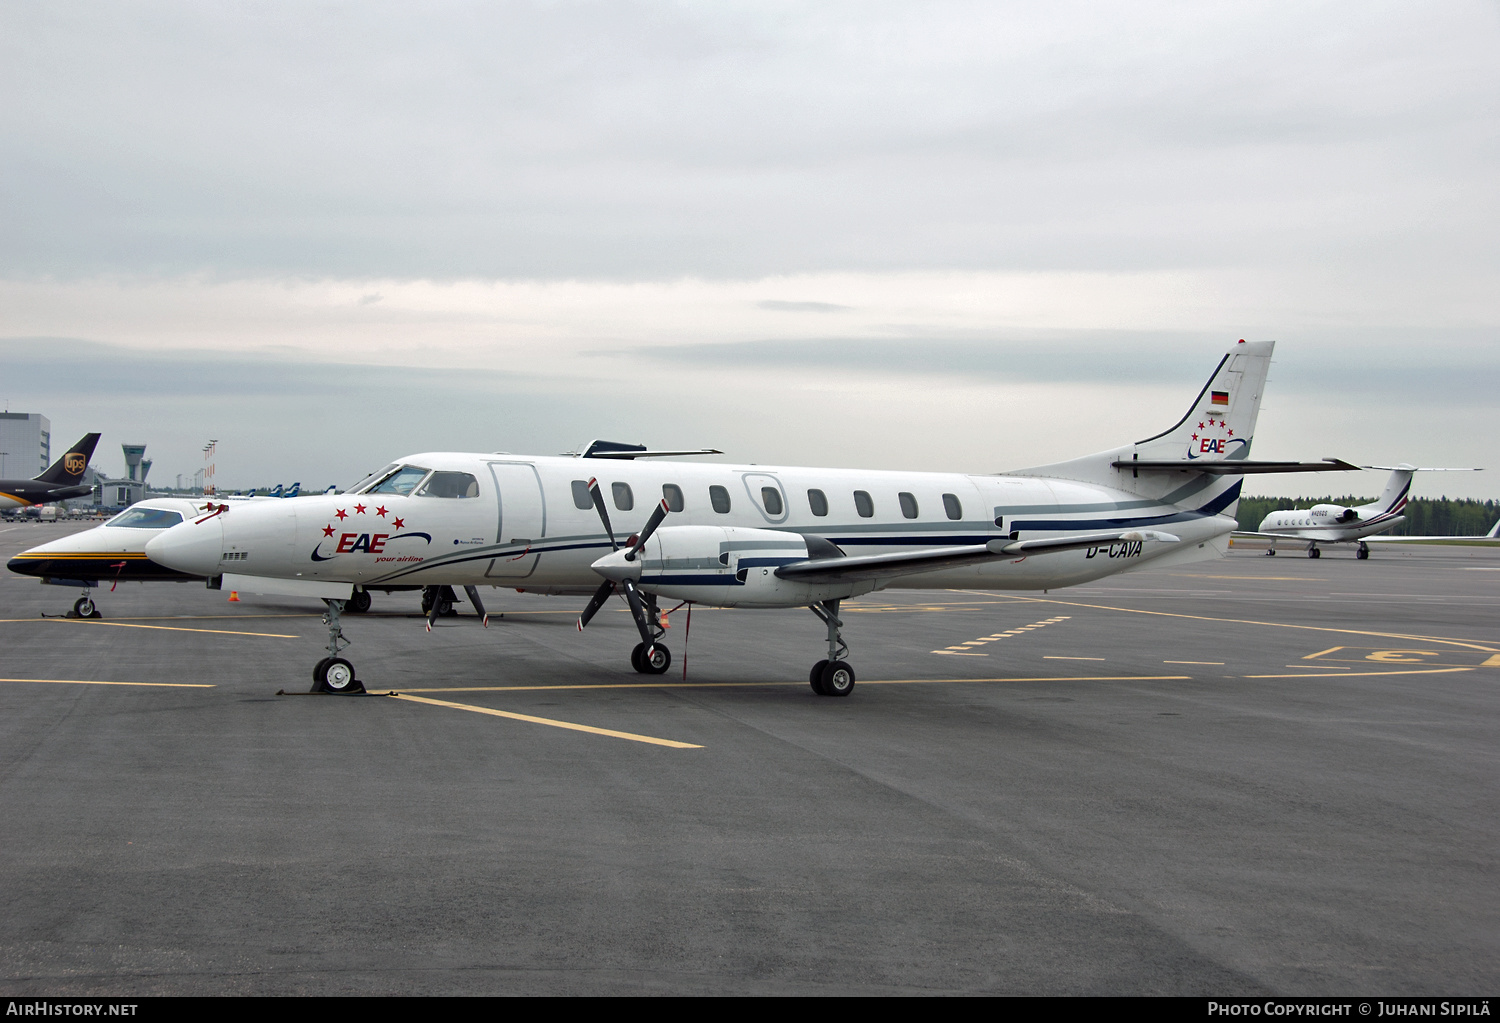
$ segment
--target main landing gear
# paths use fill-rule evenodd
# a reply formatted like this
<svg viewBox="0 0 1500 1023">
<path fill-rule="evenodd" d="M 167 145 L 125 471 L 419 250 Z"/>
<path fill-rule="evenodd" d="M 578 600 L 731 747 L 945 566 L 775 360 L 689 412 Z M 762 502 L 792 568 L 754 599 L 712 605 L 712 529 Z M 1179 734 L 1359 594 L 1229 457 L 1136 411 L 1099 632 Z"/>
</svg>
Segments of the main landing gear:
<svg viewBox="0 0 1500 1023">
<path fill-rule="evenodd" d="M 1366 543 L 1362 541 L 1358 544 L 1356 555 L 1356 559 L 1361 560 L 1367 560 L 1369 557 L 1369 549 Z"/>
<path fill-rule="evenodd" d="M 838 617 L 839 600 L 832 600 L 810 605 L 809 609 L 827 626 L 828 638 L 828 658 L 818 661 L 810 670 L 809 681 L 816 695 L 845 697 L 851 694 L 856 681 L 853 669 L 843 658 L 848 654 L 849 648 L 842 638 L 841 631 L 842 622 Z"/>
<path fill-rule="evenodd" d="M 1266 550 L 1266 556 L 1272 557 L 1276 556 L 1276 549 L 1273 545 Z"/>
<path fill-rule="evenodd" d="M 340 617 L 345 608 L 345 600 L 325 599 L 328 610 L 321 620 L 328 629 L 329 640 L 328 644 L 329 656 L 321 659 L 313 669 L 313 692 L 344 694 L 365 692 L 365 687 L 355 676 L 354 668 L 349 661 L 339 656 L 340 652 L 351 643 L 341 633 Z"/>
<path fill-rule="evenodd" d="M 1318 559 L 1321 555 L 1320 549 L 1314 544 L 1310 543 L 1307 550 L 1307 557 L 1310 559 Z"/>
<path fill-rule="evenodd" d="M 457 596 L 452 587 L 447 585 L 423 587 L 421 608 L 427 619 L 427 628 L 429 632 L 438 617 L 456 617 L 458 613 L 456 608 Z M 467 597 L 487 629 L 488 623 L 488 616 L 476 587 L 469 585 L 464 587 Z"/>
</svg>

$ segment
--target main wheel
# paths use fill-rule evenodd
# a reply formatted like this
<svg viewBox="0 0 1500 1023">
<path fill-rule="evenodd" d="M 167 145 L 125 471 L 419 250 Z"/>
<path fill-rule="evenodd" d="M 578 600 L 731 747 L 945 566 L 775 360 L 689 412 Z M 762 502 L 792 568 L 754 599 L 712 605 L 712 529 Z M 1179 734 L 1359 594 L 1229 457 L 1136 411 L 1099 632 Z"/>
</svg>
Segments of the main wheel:
<svg viewBox="0 0 1500 1023">
<path fill-rule="evenodd" d="M 844 697 L 851 694 L 855 684 L 855 675 L 853 669 L 847 662 L 839 661 L 832 661 L 825 666 L 822 676 L 823 695 Z"/>
<path fill-rule="evenodd" d="M 78 599 L 73 606 L 73 611 L 76 617 L 81 618 L 95 618 L 102 617 L 99 613 L 94 603 L 90 597 L 85 596 Z"/>
<path fill-rule="evenodd" d="M 810 684 L 814 692 L 820 696 L 830 695 L 823 689 L 823 673 L 829 663 L 828 659 L 823 659 L 815 663 L 810 672 L 809 679 Z"/>
<path fill-rule="evenodd" d="M 1369 550 L 1367 546 L 1361 544 L 1356 552 L 1356 558 L 1359 560 L 1364 560 L 1369 558 Z"/>
<path fill-rule="evenodd" d="M 453 601 L 446 599 L 439 599 L 437 605 L 439 617 L 450 617 L 458 615 Z"/>
<path fill-rule="evenodd" d="M 663 645 L 657 643 L 651 645 L 649 652 L 642 648 L 638 660 L 640 666 L 636 669 L 644 674 L 660 675 L 667 671 L 671 663 L 670 651 Z M 646 646 L 642 643 L 641 648 Z"/>
<path fill-rule="evenodd" d="M 344 610 L 353 613 L 364 613 L 369 611 L 372 604 L 372 598 L 367 590 L 359 590 L 352 593 L 351 597 L 346 601 Z"/>
<path fill-rule="evenodd" d="M 321 676 L 319 681 L 324 692 L 340 694 L 363 692 L 363 686 L 355 677 L 353 665 L 343 658 L 333 657 L 321 663 Z"/>
<path fill-rule="evenodd" d="M 1308 549 L 1307 557 L 1311 559 L 1319 559 L 1321 554 L 1320 549 L 1312 547 Z"/>
<path fill-rule="evenodd" d="M 1273 548 L 1271 548 L 1266 551 L 1266 556 L 1270 556 L 1274 557 L 1276 554 L 1276 550 Z"/>
<path fill-rule="evenodd" d="M 321 691 L 323 680 L 323 673 L 330 659 L 324 656 L 314 667 L 312 677 L 315 684 L 313 692 Z"/>
</svg>

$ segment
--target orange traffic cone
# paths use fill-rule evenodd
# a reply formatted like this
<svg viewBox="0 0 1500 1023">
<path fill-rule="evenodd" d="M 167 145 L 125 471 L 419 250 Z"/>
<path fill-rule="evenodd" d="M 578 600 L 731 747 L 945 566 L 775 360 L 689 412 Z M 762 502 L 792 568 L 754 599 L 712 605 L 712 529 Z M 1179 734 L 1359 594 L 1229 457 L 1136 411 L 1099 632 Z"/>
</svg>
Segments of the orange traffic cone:
<svg viewBox="0 0 1500 1023">
<path fill-rule="evenodd" d="M 240 599 L 237 592 L 232 590 L 228 600 L 232 602 L 238 602 Z"/>
</svg>

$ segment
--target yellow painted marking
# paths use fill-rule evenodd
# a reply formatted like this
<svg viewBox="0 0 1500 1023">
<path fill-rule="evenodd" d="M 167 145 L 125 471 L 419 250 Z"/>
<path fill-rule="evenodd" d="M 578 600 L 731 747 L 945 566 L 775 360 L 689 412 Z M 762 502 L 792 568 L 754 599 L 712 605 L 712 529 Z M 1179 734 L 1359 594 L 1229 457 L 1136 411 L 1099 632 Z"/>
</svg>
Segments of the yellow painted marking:
<svg viewBox="0 0 1500 1023">
<path fill-rule="evenodd" d="M 1500 654 L 1495 654 L 1483 662 L 1482 666 L 1493 667 L 1500 667 Z"/>
<path fill-rule="evenodd" d="M 1470 641 L 1449 638 L 1297 624 L 1222 618 L 1218 617 L 1090 604 L 1073 601 L 1063 601 L 1054 599 L 992 594 L 996 596 L 1006 597 L 1015 602 L 1046 603 L 1067 606 L 1136 614 L 1232 624 L 1240 624 L 1352 635 L 1359 635 L 1402 640 L 1453 645 L 1488 653 L 1500 653 L 1493 645 Z"/>
<path fill-rule="evenodd" d="M 1303 660 L 1310 660 L 1319 658 L 1346 648 L 1342 646 L 1336 646 L 1319 652 L 1305 656 Z"/>
<path fill-rule="evenodd" d="M 405 701 L 428 704 L 554 727 L 679 749 L 701 749 L 703 746 L 608 729 L 488 708 L 392 692 L 391 697 Z"/>
<path fill-rule="evenodd" d="M 1421 656 L 1439 656 L 1438 652 L 1414 650 L 1376 650 L 1366 655 L 1365 660 L 1384 662 L 1405 663 L 1422 663 Z M 1402 656 L 1404 655 L 1419 655 L 1417 656 Z"/>
<path fill-rule="evenodd" d="M 1103 661 L 1107 659 L 1100 657 L 1066 656 L 1064 655 L 1044 655 L 1043 659 L 1059 659 L 1074 660 Z"/>
<path fill-rule="evenodd" d="M 1284 667 L 1310 670 L 1343 670 L 1347 671 L 1352 669 L 1345 665 L 1323 663 L 1319 664 L 1289 664 Z"/>
<path fill-rule="evenodd" d="M 94 626 L 121 627 L 168 631 L 184 631 L 200 633 L 224 634 L 272 638 L 302 638 L 296 635 L 282 634 L 271 634 L 231 630 L 175 627 L 80 619 L 50 618 L 40 620 L 84 626 Z"/>
<path fill-rule="evenodd" d="M 1448 673 L 1474 670 L 1469 667 L 1448 667 L 1444 668 L 1434 668 L 1388 671 L 1358 672 L 1350 671 L 1342 676 L 1333 671 L 1326 671 L 1322 673 L 1330 677 L 1336 676 L 1341 678 L 1356 677 Z M 1305 671 L 1294 675 L 1278 674 L 1256 675 L 1247 675 L 1243 678 L 1295 678 L 1318 677 L 1318 674 L 1311 674 Z"/>
<path fill-rule="evenodd" d="M 1205 665 L 1208 666 L 1223 666 L 1225 662 L 1182 661 L 1178 660 L 1164 660 L 1165 664 Z"/>
<path fill-rule="evenodd" d="M 213 684 L 154 683 L 142 682 L 128 682 L 85 680 L 27 679 L 0 679 L 0 682 L 15 683 L 77 684 L 94 685 L 183 688 L 214 688 Z"/>
<path fill-rule="evenodd" d="M 401 696 L 415 692 L 429 693 L 488 692 L 567 691 L 682 688 L 691 689 L 800 687 L 808 684 L 804 681 L 776 681 L 772 682 L 740 682 L 706 683 L 681 682 L 592 684 L 543 684 L 539 685 L 423 688 L 415 690 L 409 689 L 390 695 Z M 892 680 L 859 680 L 859 685 L 940 684 L 947 683 L 994 682 L 1069 682 L 1092 681 L 1150 681 L 1191 680 L 1192 676 L 1127 676 L 955 678 Z M 960 656 L 988 656 L 981 654 L 968 654 Z"/>
<path fill-rule="evenodd" d="M 935 654 L 959 656 L 981 656 L 988 657 L 987 653 L 972 652 L 957 650 L 935 650 L 930 652 Z"/>
<path fill-rule="evenodd" d="M 1178 577 L 1214 579 L 1241 580 L 1254 581 L 1258 580 L 1273 581 L 1319 581 L 1317 577 L 1290 577 L 1247 575 L 1200 574 L 1186 573 L 1167 573 Z"/>
</svg>

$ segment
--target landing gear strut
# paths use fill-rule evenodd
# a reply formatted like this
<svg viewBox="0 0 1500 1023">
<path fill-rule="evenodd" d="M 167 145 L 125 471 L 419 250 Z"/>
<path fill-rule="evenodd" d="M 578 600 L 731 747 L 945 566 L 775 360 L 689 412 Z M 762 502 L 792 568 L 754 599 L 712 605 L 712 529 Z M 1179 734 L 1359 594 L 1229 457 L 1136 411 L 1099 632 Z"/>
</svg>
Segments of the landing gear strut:
<svg viewBox="0 0 1500 1023">
<path fill-rule="evenodd" d="M 827 626 L 829 658 L 818 661 L 811 670 L 809 680 L 814 692 L 821 696 L 847 696 L 851 694 L 855 684 L 855 674 L 851 666 L 841 658 L 848 656 L 849 648 L 841 634 L 842 621 L 838 618 L 839 600 L 832 600 L 810 605 L 809 609 Z"/>
<path fill-rule="evenodd" d="M 321 692 L 343 694 L 365 692 L 364 686 L 355 676 L 354 668 L 349 661 L 339 656 L 340 651 L 351 644 L 341 633 L 340 617 L 345 607 L 345 600 L 325 599 L 328 610 L 321 620 L 328 629 L 329 640 L 328 645 L 329 655 L 318 662 L 313 671 L 313 692 Z"/>
<path fill-rule="evenodd" d="M 1365 560 L 1369 558 L 1369 549 L 1366 543 L 1362 541 L 1357 545 L 1356 558 L 1359 560 Z"/>
</svg>

